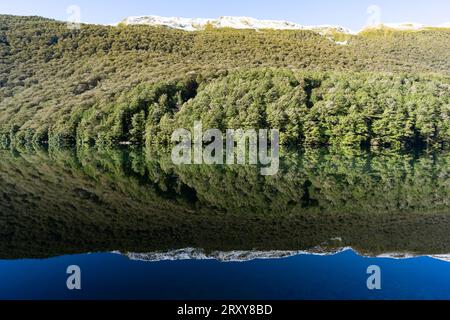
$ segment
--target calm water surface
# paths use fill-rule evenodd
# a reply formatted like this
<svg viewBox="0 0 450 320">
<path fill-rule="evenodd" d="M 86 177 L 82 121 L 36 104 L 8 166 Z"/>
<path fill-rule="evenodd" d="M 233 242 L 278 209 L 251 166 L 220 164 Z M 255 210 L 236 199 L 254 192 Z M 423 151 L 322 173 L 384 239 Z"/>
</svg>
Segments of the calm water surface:
<svg viewBox="0 0 450 320">
<path fill-rule="evenodd" d="M 130 149 L 108 150 L 0 150 L 0 299 L 109 299 L 391 299 L 450 299 L 450 243 L 450 152 L 377 153 L 316 150 L 299 153 L 284 152 L 279 174 L 272 177 L 262 177 L 258 168 L 251 166 L 174 166 L 167 155 Z M 66 286 L 66 267 L 78 264 L 82 273 L 82 291 L 69 291 Z M 367 290 L 367 267 L 377 265 L 381 270 L 381 290 Z"/>
</svg>

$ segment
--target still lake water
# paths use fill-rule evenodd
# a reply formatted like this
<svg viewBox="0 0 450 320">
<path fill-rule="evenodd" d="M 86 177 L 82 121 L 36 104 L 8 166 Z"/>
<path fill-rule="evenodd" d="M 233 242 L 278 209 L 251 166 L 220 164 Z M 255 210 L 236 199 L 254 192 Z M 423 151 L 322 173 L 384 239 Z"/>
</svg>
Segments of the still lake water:
<svg viewBox="0 0 450 320">
<path fill-rule="evenodd" d="M 262 177 L 258 168 L 251 166 L 174 166 L 167 155 L 130 149 L 104 150 L 80 149 L 76 150 L 0 150 L 0 299 L 359 299 L 450 299 L 450 244 L 450 152 L 379 153 L 318 150 L 283 154 L 279 175 Z M 69 291 L 66 286 L 68 265 L 78 265 L 81 270 L 81 291 Z M 381 271 L 381 290 L 367 290 L 367 268 L 372 265 L 379 266 Z"/>
</svg>

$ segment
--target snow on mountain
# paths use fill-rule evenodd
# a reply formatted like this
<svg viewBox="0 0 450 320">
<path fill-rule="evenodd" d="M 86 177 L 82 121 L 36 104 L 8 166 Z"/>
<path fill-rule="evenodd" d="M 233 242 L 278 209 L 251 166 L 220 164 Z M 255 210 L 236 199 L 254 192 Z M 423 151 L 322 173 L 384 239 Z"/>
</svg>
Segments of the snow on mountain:
<svg viewBox="0 0 450 320">
<path fill-rule="evenodd" d="M 349 247 L 338 248 L 334 249 L 327 249 L 319 246 L 310 250 L 302 251 L 284 251 L 280 250 L 264 251 L 253 250 L 245 251 L 215 251 L 207 253 L 202 249 L 192 248 L 187 248 L 168 251 L 144 253 L 128 253 L 123 254 L 131 260 L 152 262 L 163 261 L 192 260 L 214 260 L 222 262 L 243 262 L 258 259 L 280 259 L 300 255 L 307 255 L 324 256 L 335 255 L 349 250 L 364 257 L 371 257 L 391 259 L 408 259 L 420 257 L 428 257 L 443 261 L 450 262 L 450 254 L 436 254 L 424 255 L 406 252 L 395 252 L 376 255 L 369 255 L 361 254 Z M 112 252 L 121 255 L 124 253 L 118 252 Z"/>
<path fill-rule="evenodd" d="M 326 251 L 319 247 L 318 247 L 308 251 L 287 251 L 279 250 L 265 251 L 253 250 L 245 251 L 241 250 L 231 251 L 215 251 L 207 253 L 202 249 L 192 248 L 187 248 L 161 252 L 139 253 L 132 253 L 130 252 L 123 255 L 127 256 L 131 260 L 152 262 L 161 261 L 194 260 L 214 260 L 222 262 L 241 262 L 250 261 L 258 259 L 281 259 L 304 254 L 323 255 L 321 256 L 332 255 L 351 249 L 349 248 L 341 248 L 334 251 Z M 122 254 L 121 252 L 112 252 L 116 254 Z"/>
<path fill-rule="evenodd" d="M 236 262 L 249 261 L 257 259 L 269 259 L 284 258 L 296 255 L 299 252 L 291 251 L 231 251 L 227 252 L 217 251 L 209 253 L 205 253 L 205 251 L 201 249 L 191 248 L 187 248 L 165 252 L 141 253 L 127 253 L 126 255 L 129 259 L 133 260 L 153 262 L 156 261 L 165 261 L 188 260 L 215 260 L 223 262 Z"/>
<path fill-rule="evenodd" d="M 418 23 L 412 23 L 408 22 L 406 23 L 388 23 L 384 24 L 385 27 L 397 30 L 421 30 L 427 27 L 426 26 L 426 25 Z"/>
<path fill-rule="evenodd" d="M 383 23 L 378 25 L 370 26 L 369 26 L 362 30 L 373 29 L 381 29 L 385 28 L 404 31 L 418 31 L 430 28 L 450 28 L 450 23 L 447 23 L 435 26 L 428 25 L 417 23 L 409 22 L 405 22 L 407 23 Z"/>
<path fill-rule="evenodd" d="M 311 30 L 322 34 L 326 34 L 332 31 L 351 34 L 352 31 L 343 27 L 330 25 L 310 26 L 305 26 L 295 23 L 287 21 L 269 20 L 260 20 L 249 17 L 238 17 L 224 16 L 217 19 L 194 18 L 164 17 L 151 15 L 149 16 L 139 16 L 129 17 L 120 22 L 126 25 L 133 25 L 140 24 L 144 25 L 161 26 L 188 31 L 196 31 L 204 29 L 205 27 L 209 25 L 215 28 L 251 29 L 261 30 L 262 29 L 287 30 Z"/>
<path fill-rule="evenodd" d="M 223 16 L 217 19 L 199 18 L 165 17 L 150 15 L 148 16 L 134 16 L 126 18 L 120 23 L 126 25 L 139 25 L 162 26 L 175 29 L 179 29 L 187 31 L 197 31 L 202 30 L 209 26 L 216 28 L 249 29 L 261 30 L 262 29 L 285 30 L 308 30 L 313 31 L 325 36 L 331 36 L 335 33 L 350 34 L 357 34 L 358 32 L 354 32 L 344 27 L 331 25 L 307 26 L 292 22 L 277 20 L 260 20 L 249 17 L 245 17 Z M 450 22 L 439 25 L 433 26 L 410 22 L 404 23 L 383 23 L 365 27 L 360 32 L 372 29 L 381 29 L 385 28 L 403 31 L 418 31 L 430 28 L 450 28 Z M 339 45 L 346 45 L 347 41 L 335 42 Z"/>
</svg>

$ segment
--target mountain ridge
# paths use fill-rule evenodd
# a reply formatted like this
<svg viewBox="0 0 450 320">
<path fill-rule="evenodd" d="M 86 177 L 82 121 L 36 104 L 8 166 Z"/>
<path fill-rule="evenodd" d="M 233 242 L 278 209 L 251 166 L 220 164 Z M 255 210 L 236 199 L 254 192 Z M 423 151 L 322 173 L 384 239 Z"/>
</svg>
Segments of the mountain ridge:
<svg viewBox="0 0 450 320">
<path fill-rule="evenodd" d="M 239 16 L 222 16 L 218 18 L 195 18 L 173 17 L 165 17 L 154 15 L 144 15 L 140 16 L 131 16 L 126 18 L 116 25 L 142 25 L 161 26 L 188 31 L 198 31 L 203 30 L 209 26 L 216 28 L 249 29 L 254 29 L 259 30 L 263 29 L 282 30 L 308 30 L 317 32 L 320 34 L 328 33 L 332 31 L 350 35 L 356 35 L 369 29 L 384 29 L 384 28 L 402 31 L 411 30 L 419 31 L 431 28 L 450 28 L 450 22 L 437 25 L 427 25 L 413 22 L 395 23 L 382 23 L 374 25 L 368 25 L 356 32 L 348 28 L 341 26 L 328 24 L 320 25 L 306 25 L 284 20 L 276 20 L 256 19 L 251 17 Z"/>
<path fill-rule="evenodd" d="M 246 262 L 255 260 L 274 259 L 283 259 L 301 255 L 318 256 L 331 256 L 350 251 L 357 255 L 367 258 L 380 258 L 397 260 L 408 259 L 423 257 L 427 257 L 445 262 L 450 262 L 450 254 L 422 254 L 411 252 L 390 252 L 378 254 L 377 253 L 361 252 L 351 247 L 323 248 L 319 246 L 308 250 L 239 250 L 206 252 L 205 250 L 198 248 L 186 248 L 164 251 L 159 251 L 143 253 L 113 251 L 112 253 L 122 255 L 131 260 L 147 262 L 173 261 L 190 260 L 213 260 L 224 263 L 235 262 Z"/>
<path fill-rule="evenodd" d="M 170 28 L 179 29 L 187 31 L 197 31 L 202 30 L 209 26 L 216 28 L 249 29 L 254 29 L 258 30 L 262 29 L 283 30 L 310 30 L 319 32 L 330 30 L 334 30 L 348 34 L 355 34 L 352 30 L 344 27 L 333 25 L 327 25 L 307 26 L 288 21 L 280 20 L 261 20 L 250 17 L 226 16 L 222 16 L 218 18 L 195 18 L 173 17 L 165 17 L 153 15 L 147 16 L 134 16 L 128 17 L 123 20 L 119 24 L 131 25 L 140 24 L 158 26 L 165 26 Z"/>
</svg>

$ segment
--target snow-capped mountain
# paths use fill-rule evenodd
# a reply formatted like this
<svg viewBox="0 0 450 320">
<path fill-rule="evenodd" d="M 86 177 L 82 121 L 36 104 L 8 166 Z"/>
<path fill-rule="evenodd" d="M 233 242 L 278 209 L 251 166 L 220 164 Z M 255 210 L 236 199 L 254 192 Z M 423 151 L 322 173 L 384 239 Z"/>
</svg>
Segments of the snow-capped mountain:
<svg viewBox="0 0 450 320">
<path fill-rule="evenodd" d="M 421 30 L 427 27 L 427 26 L 423 24 L 410 22 L 405 22 L 407 23 L 384 23 L 379 25 L 373 26 L 371 27 L 374 28 L 386 28 L 398 30 Z"/>
<path fill-rule="evenodd" d="M 406 31 L 418 31 L 430 28 L 450 28 L 450 23 L 446 23 L 439 25 L 434 26 L 417 23 L 411 22 L 407 22 L 405 23 L 384 23 L 376 25 L 366 27 L 366 28 L 362 30 L 371 29 L 380 29 L 384 28 L 397 30 Z"/>
<path fill-rule="evenodd" d="M 345 247 L 332 249 L 327 249 L 319 246 L 309 250 L 293 251 L 274 250 L 270 251 L 264 251 L 254 250 L 244 251 L 240 250 L 236 251 L 215 251 L 207 253 L 202 249 L 194 248 L 187 248 L 167 251 L 144 253 L 131 253 L 133 252 L 123 253 L 117 251 L 113 253 L 127 256 L 131 260 L 151 262 L 164 261 L 191 260 L 214 260 L 222 262 L 244 262 L 259 259 L 280 259 L 287 258 L 299 255 L 305 255 L 324 256 L 335 255 L 347 251 L 351 251 L 363 257 L 370 257 L 392 259 L 408 259 L 420 257 L 428 257 L 446 262 L 450 262 L 450 254 L 429 254 L 429 255 L 404 252 L 395 252 L 376 255 L 362 254 L 349 247 Z"/>
<path fill-rule="evenodd" d="M 328 35 L 334 32 L 346 34 L 356 34 L 358 33 L 341 26 L 327 25 L 307 26 L 292 22 L 277 20 L 260 20 L 249 17 L 245 17 L 223 16 L 217 19 L 199 18 L 165 17 L 151 15 L 147 16 L 134 16 L 124 19 L 120 24 L 129 25 L 140 25 L 163 26 L 170 28 L 188 31 L 197 31 L 202 30 L 209 26 L 216 28 L 251 29 L 259 30 L 263 29 L 284 30 L 311 30 L 323 35 Z M 410 22 L 404 23 L 382 23 L 378 25 L 368 26 L 361 30 L 386 28 L 405 31 L 408 30 L 414 30 L 418 31 L 429 28 L 450 28 L 450 22 L 433 26 Z M 338 44 L 345 44 L 343 42 Z"/>
<path fill-rule="evenodd" d="M 227 251 L 229 252 L 217 251 L 206 253 L 204 250 L 195 248 L 186 248 L 177 250 L 162 252 L 140 253 L 127 253 L 125 254 L 129 259 L 133 260 L 153 262 L 158 261 L 194 260 L 215 260 L 223 262 L 240 262 L 249 261 L 257 259 L 277 259 L 291 257 L 300 253 L 297 251 L 259 251 L 255 250 L 249 251 Z"/>
<path fill-rule="evenodd" d="M 144 25 L 161 26 L 188 31 L 196 31 L 204 29 L 207 25 L 216 28 L 251 29 L 261 30 L 262 29 L 287 30 L 311 30 L 325 34 L 334 31 L 351 34 L 352 31 L 343 27 L 330 25 L 310 26 L 304 26 L 293 22 L 273 20 L 260 20 L 249 17 L 238 17 L 224 16 L 217 19 L 197 18 L 163 17 L 151 15 L 152 16 L 139 16 L 129 17 L 123 20 L 121 23 L 127 25 L 133 25 L 140 24 Z"/>
<path fill-rule="evenodd" d="M 438 26 L 440 28 L 450 28 L 450 22 L 446 23 L 445 23 Z"/>
</svg>

